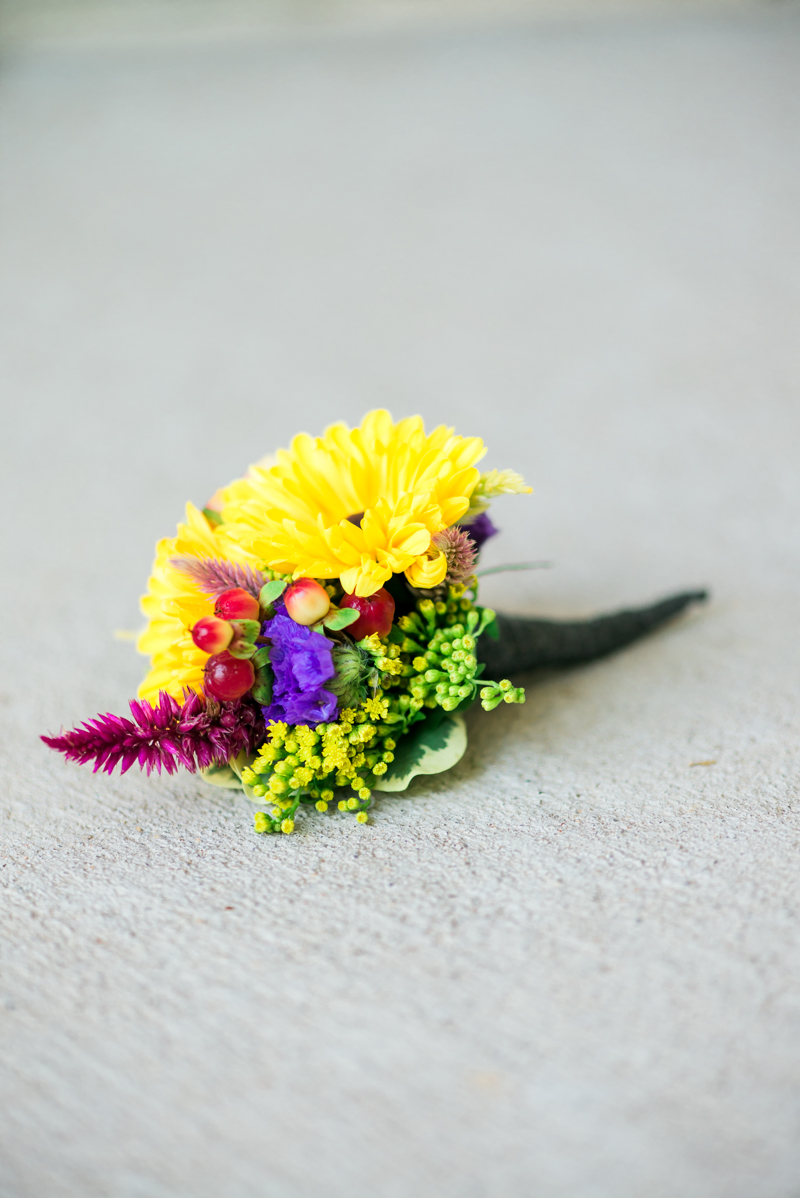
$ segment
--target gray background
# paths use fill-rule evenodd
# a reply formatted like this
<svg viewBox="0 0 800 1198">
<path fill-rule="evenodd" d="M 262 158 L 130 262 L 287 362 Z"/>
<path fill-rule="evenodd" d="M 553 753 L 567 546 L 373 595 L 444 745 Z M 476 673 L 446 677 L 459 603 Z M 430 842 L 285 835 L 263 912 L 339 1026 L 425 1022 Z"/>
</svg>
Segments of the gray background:
<svg viewBox="0 0 800 1198">
<path fill-rule="evenodd" d="M 800 21 L 795 7 L 372 30 L 353 25 L 301 34 L 9 48 L 0 75 L 0 385 L 2 389 L 2 914 L 0 1191 L 4 1198 L 238 1198 L 443 1195 L 458 1198 L 795 1198 L 800 1192 L 800 1003 L 798 521 L 800 158 Z M 113 631 L 133 628 L 156 537 L 170 534 L 187 498 L 197 501 L 292 435 L 381 405 L 486 438 L 487 464 L 523 470 L 536 494 L 497 503 L 503 534 L 485 552 L 486 565 L 532 556 L 554 559 L 553 571 L 488 579 L 483 597 L 508 611 L 582 614 L 704 583 L 714 602 L 612 660 L 528 681 L 527 706 L 471 715 L 469 753 L 453 772 L 381 800 L 370 825 L 314 813 L 292 837 L 255 837 L 249 803 L 190 779 L 99 778 L 48 753 L 36 735 L 127 703 L 142 664 Z"/>
</svg>

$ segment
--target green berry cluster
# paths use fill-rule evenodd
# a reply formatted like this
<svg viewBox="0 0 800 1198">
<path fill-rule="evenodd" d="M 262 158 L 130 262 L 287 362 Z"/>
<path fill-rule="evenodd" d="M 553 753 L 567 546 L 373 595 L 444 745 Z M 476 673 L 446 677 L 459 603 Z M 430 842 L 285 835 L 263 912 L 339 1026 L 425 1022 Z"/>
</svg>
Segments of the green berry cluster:
<svg viewBox="0 0 800 1198">
<path fill-rule="evenodd" d="M 400 619 L 399 625 L 406 634 L 402 648 L 418 651 L 412 662 L 414 673 L 409 682 L 409 693 L 429 707 L 439 706 L 449 713 L 473 700 L 479 692 L 484 710 L 492 710 L 502 700 L 511 703 L 525 702 L 524 688 L 514 688 L 508 679 L 498 683 L 479 679 L 482 668 L 476 657 L 477 639 L 495 620 L 495 613 L 491 609 L 478 607 L 462 594 L 462 588 L 450 588 L 449 600 L 436 603 L 428 599 L 419 602 L 417 612 Z"/>
<path fill-rule="evenodd" d="M 273 723 L 253 762 L 243 770 L 241 778 L 254 798 L 272 803 L 272 813 L 258 812 L 255 817 L 255 831 L 292 833 L 295 815 L 301 804 L 313 805 L 322 812 L 332 808 L 354 813 L 360 823 L 366 823 L 372 800 L 371 785 L 391 768 L 398 740 L 435 707 L 451 713 L 467 705 L 480 693 L 482 706 L 490 711 L 501 702 L 524 703 L 524 691 L 505 680 L 498 682 L 480 680 L 482 668 L 476 657 L 477 639 L 495 621 L 495 612 L 476 606 L 473 594 L 462 585 L 449 587 L 444 598 L 418 600 L 415 611 L 399 618 L 385 639 L 373 634 L 357 643 L 363 660 L 363 675 L 373 692 L 361 702 L 338 711 L 337 721 L 312 727 Z"/>
</svg>

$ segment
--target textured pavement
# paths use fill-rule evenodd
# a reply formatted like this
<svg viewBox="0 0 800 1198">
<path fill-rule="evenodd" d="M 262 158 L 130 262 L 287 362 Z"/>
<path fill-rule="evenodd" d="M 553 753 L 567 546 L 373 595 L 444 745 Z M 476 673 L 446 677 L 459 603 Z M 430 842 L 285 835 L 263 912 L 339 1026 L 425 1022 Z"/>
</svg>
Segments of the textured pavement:
<svg viewBox="0 0 800 1198">
<path fill-rule="evenodd" d="M 800 339 L 800 21 L 795 7 L 749 13 L 307 38 L 7 56 L 0 74 L 0 352 L 2 499 L 1 769 L 0 1194 L 6 1198 L 789 1198 L 800 1195 L 800 577 Z M 249 802 L 190 779 L 105 778 L 63 763 L 36 738 L 104 710 L 124 711 L 142 664 L 114 630 L 134 628 L 154 543 L 195 502 L 292 435 L 380 405 L 485 436 L 488 465 L 522 470 L 536 494 L 501 501 L 485 564 L 547 557 L 553 570 L 488 578 L 483 598 L 504 610 L 571 617 L 707 584 L 713 602 L 609 661 L 529 679 L 526 706 L 470 715 L 470 747 L 457 769 L 380 801 L 369 826 L 313 813 L 291 837 L 255 837 Z"/>
</svg>

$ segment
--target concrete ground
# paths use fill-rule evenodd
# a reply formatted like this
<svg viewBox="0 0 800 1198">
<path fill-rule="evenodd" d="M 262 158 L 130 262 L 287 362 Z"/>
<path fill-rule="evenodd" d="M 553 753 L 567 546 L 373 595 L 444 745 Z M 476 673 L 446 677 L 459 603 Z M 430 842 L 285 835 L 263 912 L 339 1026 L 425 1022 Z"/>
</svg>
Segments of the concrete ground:
<svg viewBox="0 0 800 1198">
<path fill-rule="evenodd" d="M 0 377 L 2 381 L 2 912 L 0 1193 L 6 1198 L 789 1198 L 800 1196 L 800 511 L 800 273 L 800 21 L 796 7 L 747 11 L 324 35 L 7 53 L 0 76 Z M 488 578 L 484 598 L 508 611 L 583 614 L 705 583 L 713 603 L 611 660 L 528 680 L 527 706 L 471 715 L 469 752 L 457 769 L 380 802 L 370 825 L 315 813 L 290 837 L 255 837 L 249 802 L 191 779 L 103 778 L 64 763 L 36 738 L 104 710 L 124 711 L 142 665 L 115 629 L 133 629 L 155 539 L 171 532 L 187 497 L 197 502 L 299 429 L 315 430 L 380 404 L 485 437 L 488 464 L 523 470 L 536 495 L 501 501 L 486 563 L 550 557 L 554 570 Z"/>
</svg>

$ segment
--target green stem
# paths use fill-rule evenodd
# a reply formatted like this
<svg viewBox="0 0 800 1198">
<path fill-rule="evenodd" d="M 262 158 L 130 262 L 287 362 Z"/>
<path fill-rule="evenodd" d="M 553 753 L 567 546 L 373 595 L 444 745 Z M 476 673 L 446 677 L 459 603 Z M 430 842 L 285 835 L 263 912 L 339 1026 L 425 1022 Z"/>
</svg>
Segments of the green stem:
<svg viewBox="0 0 800 1198">
<path fill-rule="evenodd" d="M 554 563 L 550 561 L 538 561 L 532 562 L 510 564 L 487 568 L 476 571 L 475 577 L 481 577 L 502 572 L 513 571 L 520 571 L 524 570 L 553 568 Z"/>
</svg>

